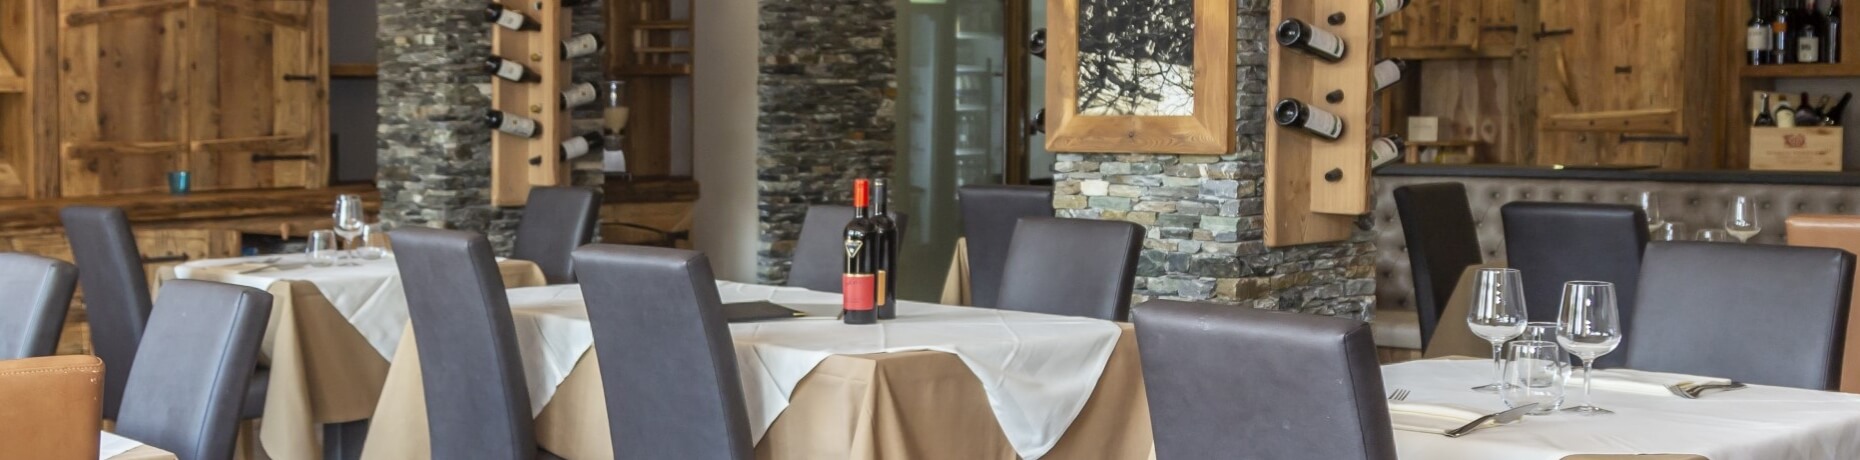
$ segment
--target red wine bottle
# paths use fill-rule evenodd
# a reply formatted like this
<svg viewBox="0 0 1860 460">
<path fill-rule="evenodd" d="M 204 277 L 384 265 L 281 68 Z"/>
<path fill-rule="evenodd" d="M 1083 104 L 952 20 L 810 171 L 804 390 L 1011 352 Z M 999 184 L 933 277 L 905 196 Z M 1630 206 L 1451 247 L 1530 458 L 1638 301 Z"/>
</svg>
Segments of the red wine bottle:
<svg viewBox="0 0 1860 460">
<path fill-rule="evenodd" d="M 491 110 L 485 115 L 484 122 L 486 126 L 511 135 L 526 138 L 535 138 L 540 131 L 540 127 L 536 120 L 495 110 Z"/>
<path fill-rule="evenodd" d="M 593 102 L 598 99 L 598 92 L 592 83 L 584 82 L 574 84 L 563 90 L 558 97 L 558 102 L 563 110 L 569 110 Z"/>
<path fill-rule="evenodd" d="M 583 156 L 596 149 L 604 147 L 604 137 L 598 132 L 592 132 L 574 137 L 560 143 L 558 151 L 559 162 L 565 163 L 576 158 Z M 529 159 L 529 165 L 541 165 L 543 158 L 539 156 Z"/>
<path fill-rule="evenodd" d="M 604 43 L 598 34 L 586 33 L 571 37 L 561 42 L 559 50 L 560 59 L 567 60 L 594 54 L 603 48 Z"/>
<path fill-rule="evenodd" d="M 1325 61 L 1334 62 L 1340 61 L 1345 57 L 1346 45 L 1342 39 L 1331 33 L 1314 27 L 1298 19 L 1284 19 L 1277 28 L 1275 34 L 1278 43 L 1285 48 L 1297 50 Z"/>
<path fill-rule="evenodd" d="M 878 319 L 894 319 L 896 315 L 896 294 L 897 270 L 899 262 L 898 256 L 901 243 L 901 233 L 888 213 L 888 179 L 879 178 L 871 180 L 871 206 L 873 210 L 870 219 L 874 230 L 872 241 L 878 246 L 873 253 L 875 257 L 875 269 L 877 277 L 877 290 L 875 296 L 875 311 Z"/>
<path fill-rule="evenodd" d="M 485 13 L 486 20 L 504 28 L 517 31 L 527 31 L 540 30 L 541 24 L 515 10 L 493 3 L 486 8 Z"/>
<path fill-rule="evenodd" d="M 1340 138 L 1344 129 L 1343 121 L 1335 115 L 1327 111 L 1314 107 L 1292 98 L 1285 98 L 1275 105 L 1273 112 L 1273 116 L 1277 124 L 1290 128 L 1295 128 L 1302 132 L 1328 140 L 1336 140 Z"/>
<path fill-rule="evenodd" d="M 842 280 L 842 319 L 845 324 L 876 324 L 874 307 L 877 291 L 873 238 L 875 230 L 869 217 L 868 196 L 868 179 L 855 179 L 854 184 L 854 217 L 844 228 L 844 260 Z"/>
<path fill-rule="evenodd" d="M 485 64 L 487 71 L 499 78 L 509 81 L 523 83 L 535 83 L 540 81 L 540 76 L 520 63 L 495 56 L 491 56 L 486 59 Z"/>
</svg>

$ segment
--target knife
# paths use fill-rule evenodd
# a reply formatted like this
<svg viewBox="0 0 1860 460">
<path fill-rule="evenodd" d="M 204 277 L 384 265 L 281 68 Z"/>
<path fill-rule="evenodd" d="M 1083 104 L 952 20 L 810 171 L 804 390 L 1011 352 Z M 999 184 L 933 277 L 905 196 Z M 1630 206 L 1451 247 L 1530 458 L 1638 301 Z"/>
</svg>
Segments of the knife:
<svg viewBox="0 0 1860 460">
<path fill-rule="evenodd" d="M 1474 420 L 1468 424 L 1444 433 L 1448 438 L 1456 438 L 1472 432 L 1484 426 L 1486 422 L 1492 421 L 1499 425 L 1513 423 L 1523 418 L 1528 413 L 1539 405 L 1534 403 L 1521 406 L 1497 413 L 1487 415 Z"/>
</svg>

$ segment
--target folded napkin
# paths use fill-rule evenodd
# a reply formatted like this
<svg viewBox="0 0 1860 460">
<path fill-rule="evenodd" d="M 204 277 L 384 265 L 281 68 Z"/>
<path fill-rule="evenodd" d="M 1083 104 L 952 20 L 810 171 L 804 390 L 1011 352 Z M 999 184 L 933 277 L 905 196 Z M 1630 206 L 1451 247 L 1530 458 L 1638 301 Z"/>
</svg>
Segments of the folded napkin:
<svg viewBox="0 0 1860 460">
<path fill-rule="evenodd" d="M 1625 369 L 1594 370 L 1592 387 L 1597 390 L 1658 396 L 1679 397 L 1669 388 L 1673 387 L 1686 388 L 1703 385 L 1725 385 L 1733 382 L 1729 379 L 1715 378 L 1681 374 L 1641 371 Z M 1574 380 L 1572 384 L 1580 384 L 1580 380 Z"/>
<path fill-rule="evenodd" d="M 1461 427 L 1488 414 L 1479 410 L 1461 406 L 1447 404 L 1401 401 L 1388 401 L 1393 428 L 1397 430 L 1437 434 L 1443 435 L 1447 432 Z"/>
</svg>

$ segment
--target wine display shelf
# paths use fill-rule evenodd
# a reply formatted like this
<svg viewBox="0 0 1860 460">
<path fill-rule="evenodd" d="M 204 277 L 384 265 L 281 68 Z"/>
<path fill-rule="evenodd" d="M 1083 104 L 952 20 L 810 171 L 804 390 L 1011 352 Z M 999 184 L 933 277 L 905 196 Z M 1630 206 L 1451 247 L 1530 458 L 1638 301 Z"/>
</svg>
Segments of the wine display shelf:
<svg viewBox="0 0 1860 460">
<path fill-rule="evenodd" d="M 539 132 L 535 137 L 525 138 L 500 132 L 492 133 L 492 205 L 503 207 L 524 206 L 531 187 L 561 185 L 568 178 L 568 165 L 557 155 L 560 143 L 574 136 L 571 117 L 559 100 L 560 93 L 571 84 L 573 61 L 560 56 L 561 42 L 570 37 L 571 12 L 558 1 L 494 0 L 493 4 L 520 12 L 536 21 L 541 26 L 536 30 L 513 30 L 487 23 L 493 31 L 492 52 L 499 57 L 523 64 L 540 77 L 538 82 L 522 83 L 492 77 L 492 108 L 508 114 L 530 118 L 536 121 Z M 533 158 L 540 158 L 540 164 L 529 164 Z"/>
<path fill-rule="evenodd" d="M 1269 122 L 1266 131 L 1266 244 L 1274 247 L 1347 240 L 1353 232 L 1357 216 L 1369 212 L 1370 180 L 1369 151 L 1373 133 L 1369 118 L 1374 98 L 1372 69 L 1376 60 L 1373 31 L 1376 21 L 1371 0 L 1310 0 L 1294 2 L 1271 2 L 1271 24 L 1276 26 L 1287 19 L 1300 19 L 1312 27 L 1336 35 L 1346 46 L 1344 58 L 1334 63 L 1273 43 L 1269 45 L 1268 110 L 1281 99 L 1292 98 L 1337 116 L 1343 124 L 1342 135 L 1333 141 Z M 1340 91 L 1341 98 L 1329 97 Z"/>
</svg>

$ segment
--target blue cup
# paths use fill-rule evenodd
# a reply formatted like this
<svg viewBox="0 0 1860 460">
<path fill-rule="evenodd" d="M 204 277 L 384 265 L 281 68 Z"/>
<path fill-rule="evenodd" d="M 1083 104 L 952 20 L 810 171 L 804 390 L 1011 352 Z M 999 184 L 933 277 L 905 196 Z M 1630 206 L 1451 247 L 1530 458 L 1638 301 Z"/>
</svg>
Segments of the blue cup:
<svg viewBox="0 0 1860 460">
<path fill-rule="evenodd" d="M 168 184 L 171 195 L 184 195 L 188 194 L 191 188 L 191 176 L 189 171 L 172 171 L 168 173 Z"/>
</svg>

